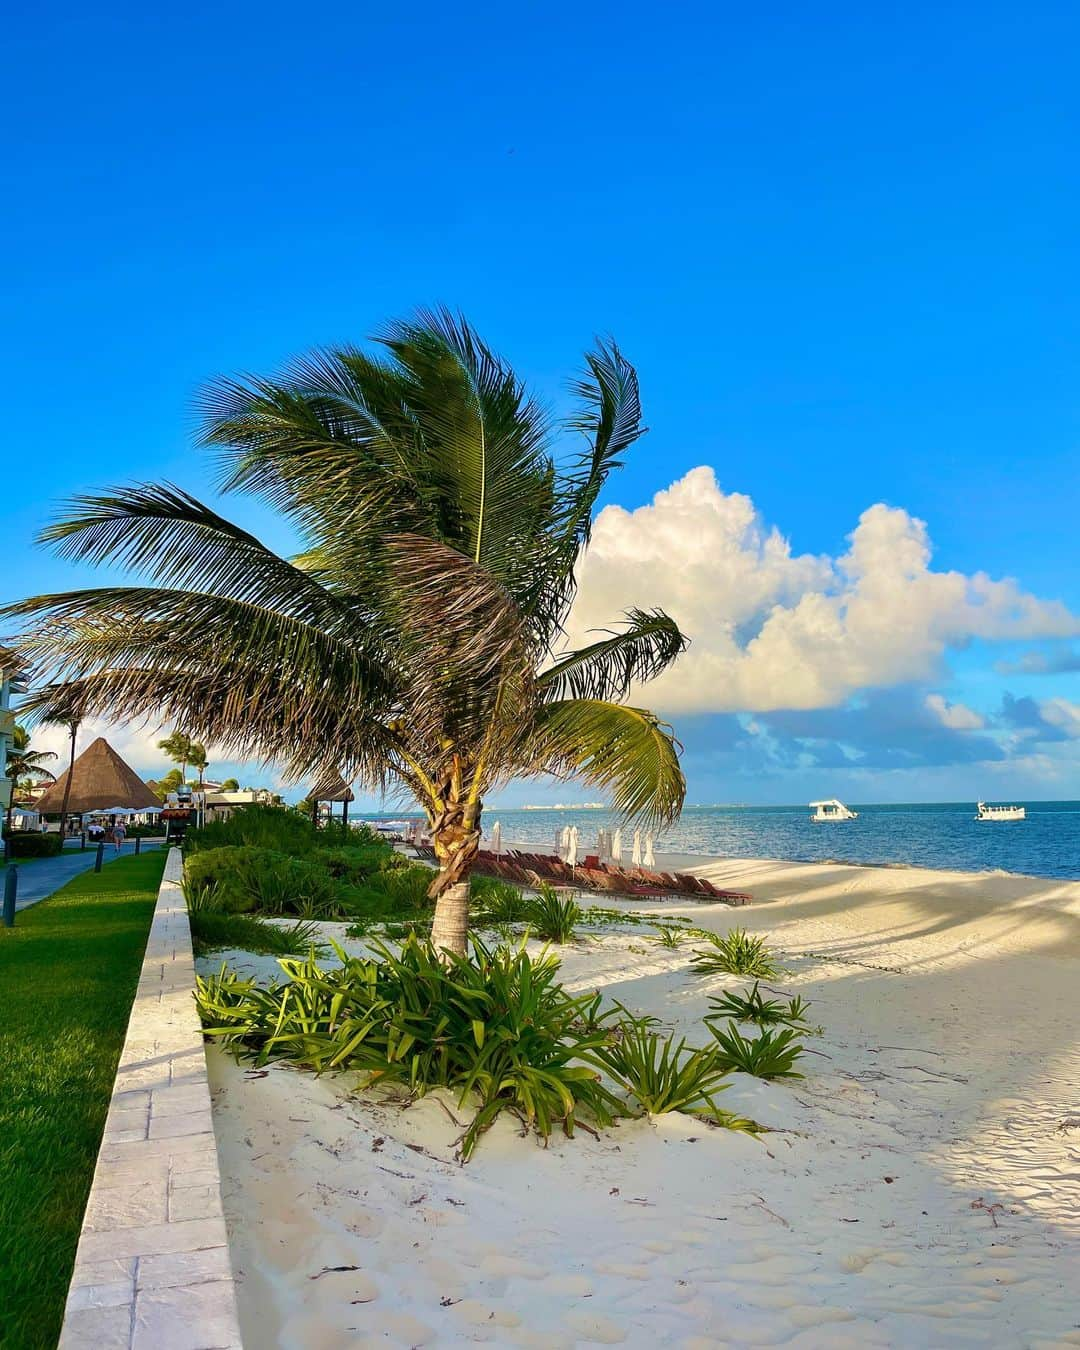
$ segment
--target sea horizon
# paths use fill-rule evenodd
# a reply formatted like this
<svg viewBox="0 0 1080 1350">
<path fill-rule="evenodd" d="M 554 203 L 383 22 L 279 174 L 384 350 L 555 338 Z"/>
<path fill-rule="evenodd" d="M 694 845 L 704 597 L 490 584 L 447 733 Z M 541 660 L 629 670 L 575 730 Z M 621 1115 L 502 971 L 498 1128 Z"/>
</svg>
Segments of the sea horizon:
<svg viewBox="0 0 1080 1350">
<path fill-rule="evenodd" d="M 811 823 L 807 804 L 704 806 L 686 806 L 675 825 L 654 833 L 655 850 L 712 857 L 763 858 L 797 862 L 842 862 L 871 866 L 904 865 L 963 872 L 1000 872 L 1059 880 L 1080 880 L 1080 799 L 1010 799 L 1010 803 L 1026 807 L 1027 819 L 1014 822 L 977 822 L 974 801 L 923 803 L 864 803 L 851 799 L 847 804 L 860 813 L 856 821 L 821 824 Z M 504 807 L 486 806 L 483 821 L 487 834 L 498 819 L 504 842 L 554 846 L 556 829 L 576 824 L 581 834 L 581 856 L 594 852 L 597 831 L 619 827 L 620 821 L 610 810 L 591 807 Z M 409 818 L 415 811 L 358 812 L 356 817 L 375 821 Z M 623 857 L 629 859 L 633 830 L 623 825 Z"/>
</svg>

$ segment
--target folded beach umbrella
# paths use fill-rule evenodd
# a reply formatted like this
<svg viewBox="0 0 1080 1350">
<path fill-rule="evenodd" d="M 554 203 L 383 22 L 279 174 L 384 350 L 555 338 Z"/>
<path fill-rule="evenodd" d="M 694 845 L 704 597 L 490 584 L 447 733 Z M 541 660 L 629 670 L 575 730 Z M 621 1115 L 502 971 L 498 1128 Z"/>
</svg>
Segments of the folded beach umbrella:
<svg viewBox="0 0 1080 1350">
<path fill-rule="evenodd" d="M 492 849 L 497 857 L 501 856 L 502 847 L 501 832 L 501 825 L 499 821 L 496 821 L 493 827 L 491 837 Z"/>
<path fill-rule="evenodd" d="M 641 843 L 641 837 L 640 830 L 635 830 L 633 838 L 633 843 L 631 861 L 633 866 L 641 866 L 642 862 Z"/>
<path fill-rule="evenodd" d="M 578 860 L 579 842 L 579 835 L 578 826 L 573 826 L 569 832 L 569 838 L 567 848 L 566 862 L 572 868 L 576 866 Z"/>
<path fill-rule="evenodd" d="M 612 860 L 616 863 L 621 863 L 622 859 L 622 841 L 621 828 L 616 828 L 613 837 L 611 841 L 610 850 Z"/>
<path fill-rule="evenodd" d="M 654 842 L 652 834 L 646 836 L 643 864 L 646 868 L 654 868 L 656 865 L 654 850 Z"/>
</svg>

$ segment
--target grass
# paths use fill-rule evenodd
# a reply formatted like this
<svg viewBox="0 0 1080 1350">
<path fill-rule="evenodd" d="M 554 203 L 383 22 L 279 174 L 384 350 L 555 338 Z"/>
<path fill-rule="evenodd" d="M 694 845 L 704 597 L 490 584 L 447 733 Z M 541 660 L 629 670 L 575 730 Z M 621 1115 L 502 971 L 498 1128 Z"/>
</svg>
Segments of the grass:
<svg viewBox="0 0 1080 1350">
<path fill-rule="evenodd" d="M 156 850 L 110 863 L 100 874 L 82 873 L 47 900 L 18 914 L 14 930 L 0 930 L 0 1002 L 4 1048 L 0 1061 L 0 1346 L 31 1350 L 56 1344 L 82 1219 L 166 852 Z"/>
</svg>

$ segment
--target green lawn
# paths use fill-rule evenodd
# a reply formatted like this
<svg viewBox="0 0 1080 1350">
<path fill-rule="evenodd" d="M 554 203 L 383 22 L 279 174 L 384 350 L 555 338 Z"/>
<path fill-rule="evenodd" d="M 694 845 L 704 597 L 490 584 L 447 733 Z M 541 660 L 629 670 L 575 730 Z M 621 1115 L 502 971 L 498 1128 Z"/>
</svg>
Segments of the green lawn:
<svg viewBox="0 0 1080 1350">
<path fill-rule="evenodd" d="M 82 873 L 50 898 L 18 914 L 15 929 L 0 929 L 0 1345 L 6 1350 L 29 1350 L 56 1345 L 81 1223 L 165 857 L 164 849 L 111 862 L 100 874 Z"/>
</svg>

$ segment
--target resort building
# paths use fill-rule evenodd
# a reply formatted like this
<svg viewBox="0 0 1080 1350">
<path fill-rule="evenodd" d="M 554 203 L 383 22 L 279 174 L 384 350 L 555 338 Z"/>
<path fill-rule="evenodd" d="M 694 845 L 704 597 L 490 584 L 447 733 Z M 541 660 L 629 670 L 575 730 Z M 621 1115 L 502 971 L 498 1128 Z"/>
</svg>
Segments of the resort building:
<svg viewBox="0 0 1080 1350">
<path fill-rule="evenodd" d="M 19 661 L 9 649 L 0 647 L 0 809 L 5 811 L 10 804 L 14 785 L 6 772 L 7 758 L 13 744 L 13 735 L 15 724 L 15 716 L 10 707 L 11 694 L 23 691 L 19 678 L 21 668 Z"/>
</svg>

